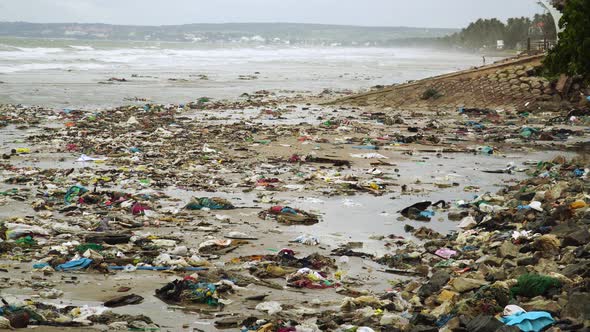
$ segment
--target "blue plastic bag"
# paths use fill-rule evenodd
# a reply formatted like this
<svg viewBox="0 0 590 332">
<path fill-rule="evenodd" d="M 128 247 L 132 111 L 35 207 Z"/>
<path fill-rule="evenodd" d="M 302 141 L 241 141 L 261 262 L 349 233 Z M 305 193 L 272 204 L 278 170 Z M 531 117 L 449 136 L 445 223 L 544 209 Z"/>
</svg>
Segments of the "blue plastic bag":
<svg viewBox="0 0 590 332">
<path fill-rule="evenodd" d="M 435 213 L 434 211 L 430 210 L 424 210 L 426 211 L 421 211 L 419 215 L 422 217 L 429 218 L 430 218 L 434 217 Z"/>
<path fill-rule="evenodd" d="M 552 317 L 548 312 L 538 311 L 533 311 L 531 312 L 520 312 L 513 315 L 501 318 L 502 322 L 510 326 L 514 326 L 518 327 L 521 331 L 528 332 L 539 332 L 544 328 L 554 323 L 554 319 Z"/>
</svg>

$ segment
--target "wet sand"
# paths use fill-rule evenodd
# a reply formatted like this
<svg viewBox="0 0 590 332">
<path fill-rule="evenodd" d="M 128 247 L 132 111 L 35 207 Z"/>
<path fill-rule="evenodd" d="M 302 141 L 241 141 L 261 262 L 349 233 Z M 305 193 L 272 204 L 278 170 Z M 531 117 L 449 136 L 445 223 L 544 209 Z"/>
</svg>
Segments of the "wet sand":
<svg viewBox="0 0 590 332">
<path fill-rule="evenodd" d="M 301 103 L 306 100 L 318 101 L 318 96 L 283 102 L 263 102 L 260 108 L 234 108 L 229 102 L 215 109 L 175 111 L 173 122 L 153 118 L 150 129 L 139 129 L 153 133 L 155 128 L 200 132 L 200 139 L 152 135 L 151 141 L 133 134 L 137 127 L 114 123 L 133 116 L 134 111 L 114 115 L 110 112 L 96 113 L 97 125 L 88 120 L 89 112 L 75 118 L 80 130 L 64 127 L 72 118 L 56 110 L 54 119 L 45 117 L 39 124 L 6 127 L 2 131 L 2 146 L 5 153 L 14 148 L 31 147 L 31 153 L 14 156 L 4 162 L 3 180 L 29 169 L 32 175 L 44 169 L 55 173 L 74 168 L 72 175 L 55 177 L 62 190 L 79 181 L 85 182 L 99 174 L 114 177 L 102 189 L 121 190 L 134 194 L 166 193 L 154 207 L 157 217 L 123 216 L 150 224 L 133 231 L 180 239 L 179 243 L 192 249 L 208 238 L 221 238 L 230 231 L 244 232 L 257 238 L 227 254 L 208 259 L 211 266 L 248 274 L 242 264 L 232 264 L 230 259 L 242 256 L 274 253 L 283 248 L 294 249 L 300 257 L 317 252 L 324 255 L 349 242 L 362 242 L 361 252 L 379 255 L 392 252 L 395 241 L 387 239 L 388 235 L 400 236 L 416 243 L 422 242 L 405 231 L 404 226 L 425 226 L 443 234 L 456 230 L 458 223 L 447 219 L 445 211 L 438 211 L 429 223 L 400 218 L 399 210 L 416 202 L 444 200 L 451 202 L 468 200 L 524 178 L 529 165 L 564 154 L 563 148 L 578 138 L 552 145 L 515 141 L 498 145 L 493 156 L 475 151 L 484 144 L 478 133 L 459 135 L 465 141 L 455 141 L 457 128 L 462 127 L 463 118 L 454 113 L 436 118 L 445 125 L 426 133 L 441 136 L 442 142 L 430 143 L 425 139 L 409 144 L 383 140 L 376 151 L 353 148 L 370 139 L 378 143 L 380 138 L 397 133 L 411 137 L 408 127 L 428 128 L 433 116 L 406 113 L 405 124 L 387 125 L 361 117 L 362 109 L 341 109 Z M 279 301 L 296 317 L 312 317 L 327 309 L 337 309 L 344 296 L 331 289 L 322 290 L 274 289 L 254 284 L 228 297 L 232 302 L 221 310 L 205 306 L 171 306 L 154 297 L 154 291 L 169 282 L 189 274 L 180 272 L 118 272 L 104 276 L 94 271 L 44 274 L 32 271 L 31 264 L 44 257 L 45 248 L 38 252 L 25 250 L 25 261 L 19 262 L 4 254 L 0 265 L 9 271 L 0 273 L 3 280 L 2 297 L 37 298 L 38 290 L 54 287 L 65 292 L 59 299 L 41 301 L 63 304 L 99 306 L 103 301 L 121 294 L 115 291 L 122 286 L 131 287 L 131 292 L 145 297 L 144 303 L 113 309 L 116 313 L 148 315 L 164 331 L 216 331 L 213 321 L 235 315 L 260 315 L 254 308 L 258 302 L 244 300 L 249 295 L 269 294 L 265 301 Z M 350 257 L 348 264 L 338 263 L 340 270 L 346 271 L 343 283 L 347 286 L 379 293 L 391 288 L 389 281 L 408 277 L 381 272 L 386 268 L 368 259 Z M 288 226 L 258 218 L 258 212 L 275 204 L 298 208 L 318 214 L 322 220 L 313 226 Z M 191 211 L 165 212 L 182 208 L 192 196 L 218 196 L 231 200 L 239 209 L 227 211 Z M 6 199 L 0 211 L 3 218 L 32 216 L 36 219 L 44 219 L 30 207 L 35 195 L 29 195 L 24 202 Z M 309 163 L 293 164 L 286 161 L 293 154 L 319 156 L 352 161 L 352 168 Z M 355 182 L 383 184 L 378 196 L 359 191 L 342 190 L 338 184 L 346 175 L 355 176 Z M 64 152 L 64 144 L 83 143 L 94 157 L 108 157 L 104 163 L 77 163 L 80 152 Z M 45 191 L 51 178 L 22 185 L 1 183 L 0 191 L 16 188 L 32 194 L 37 190 Z M 77 218 L 97 220 L 92 208 L 87 215 L 69 216 L 53 211 L 51 220 L 78 223 Z M 249 178 L 278 177 L 281 181 L 276 189 L 256 187 Z M 252 141 L 234 142 L 224 127 L 253 133 Z M 320 241 L 319 247 L 290 242 L 300 234 L 314 234 Z M 377 160 L 356 158 L 351 155 L 361 153 L 380 153 L 390 165 L 370 165 Z M 134 156 L 120 149 L 137 146 L 145 152 L 139 160 L 129 160 Z M 481 171 L 503 169 L 512 162 L 517 170 L 511 174 L 490 174 Z M 204 143 L 216 151 L 213 159 L 199 160 Z M 165 216 L 184 218 L 186 222 L 161 222 L 154 228 L 154 222 Z M 171 162 L 177 157 L 184 158 L 177 166 L 159 169 L 160 163 Z M 162 187 L 154 186 L 162 178 L 175 181 L 174 185 Z M 281 110 L 281 117 L 269 116 L 263 109 Z M 337 126 L 323 128 L 320 124 L 338 119 Z M 123 171 L 145 165 L 149 171 L 130 172 Z M 518 126 L 507 125 L 496 132 L 517 130 Z M 283 286 L 287 285 L 283 277 L 269 280 Z M 339 142 L 344 136 L 351 138 L 346 145 Z M 50 238 L 49 243 L 61 243 L 59 238 Z M 228 220 L 220 220 L 217 215 L 229 216 Z M 148 179 L 147 185 L 141 184 L 140 179 Z M 83 137 L 76 133 L 88 131 Z M 122 135 L 112 137 L 111 131 Z M 137 114 L 141 121 L 145 115 Z"/>
</svg>

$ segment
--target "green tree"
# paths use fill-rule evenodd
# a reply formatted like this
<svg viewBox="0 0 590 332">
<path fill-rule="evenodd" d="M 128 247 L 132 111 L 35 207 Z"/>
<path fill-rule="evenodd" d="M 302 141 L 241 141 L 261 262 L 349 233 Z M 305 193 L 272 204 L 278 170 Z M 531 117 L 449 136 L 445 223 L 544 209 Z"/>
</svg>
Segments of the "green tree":
<svg viewBox="0 0 590 332">
<path fill-rule="evenodd" d="M 529 33 L 530 28 L 532 23 L 529 18 L 522 17 L 520 18 L 509 18 L 507 22 L 505 34 L 504 39 L 506 47 L 510 49 L 515 49 L 518 43 L 523 44 L 527 40 Z"/>
<path fill-rule="evenodd" d="M 473 23 L 472 23 L 466 28 L 461 31 L 460 36 L 461 43 L 465 46 L 471 48 L 495 47 L 497 40 L 504 40 L 505 26 L 500 20 L 493 18 L 495 19 L 480 19 Z"/>
<path fill-rule="evenodd" d="M 559 24 L 563 31 L 559 36 L 559 40 L 558 44 L 554 49 L 550 51 L 544 62 L 545 66 L 549 75 L 556 75 L 564 73 L 570 75 L 581 75 L 590 80 L 590 0 L 568 0 L 565 4 L 563 12 L 563 16 Z"/>
</svg>

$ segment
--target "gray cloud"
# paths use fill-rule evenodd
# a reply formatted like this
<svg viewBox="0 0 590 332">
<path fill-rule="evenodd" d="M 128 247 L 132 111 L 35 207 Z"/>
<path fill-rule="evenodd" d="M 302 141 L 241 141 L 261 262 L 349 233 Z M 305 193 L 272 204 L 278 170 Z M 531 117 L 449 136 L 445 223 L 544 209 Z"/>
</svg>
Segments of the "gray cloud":
<svg viewBox="0 0 590 332">
<path fill-rule="evenodd" d="M 197 23 L 250 22 L 289 22 L 386 26 L 447 27 L 455 28 L 464 26 L 475 19 L 497 17 L 504 20 L 509 17 L 522 16 L 530 16 L 543 10 L 532 0 L 394 0 L 205 0 L 6 0 L 0 0 L 0 21 L 107 23 L 114 24 L 158 25 Z"/>
</svg>

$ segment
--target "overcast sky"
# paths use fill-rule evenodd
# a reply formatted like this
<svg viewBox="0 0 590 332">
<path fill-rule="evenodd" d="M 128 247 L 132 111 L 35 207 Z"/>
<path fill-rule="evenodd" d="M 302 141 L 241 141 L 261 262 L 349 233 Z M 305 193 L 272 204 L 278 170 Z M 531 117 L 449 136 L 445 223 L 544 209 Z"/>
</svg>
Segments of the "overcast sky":
<svg viewBox="0 0 590 332">
<path fill-rule="evenodd" d="M 497 17 L 504 20 L 509 17 L 522 16 L 531 16 L 542 10 L 535 0 L 0 0 L 0 21 L 59 22 L 100 23 L 145 25 L 164 25 L 194 23 L 255 22 L 285 22 L 387 26 L 439 27 L 454 28 L 463 27 L 475 19 Z"/>
</svg>

